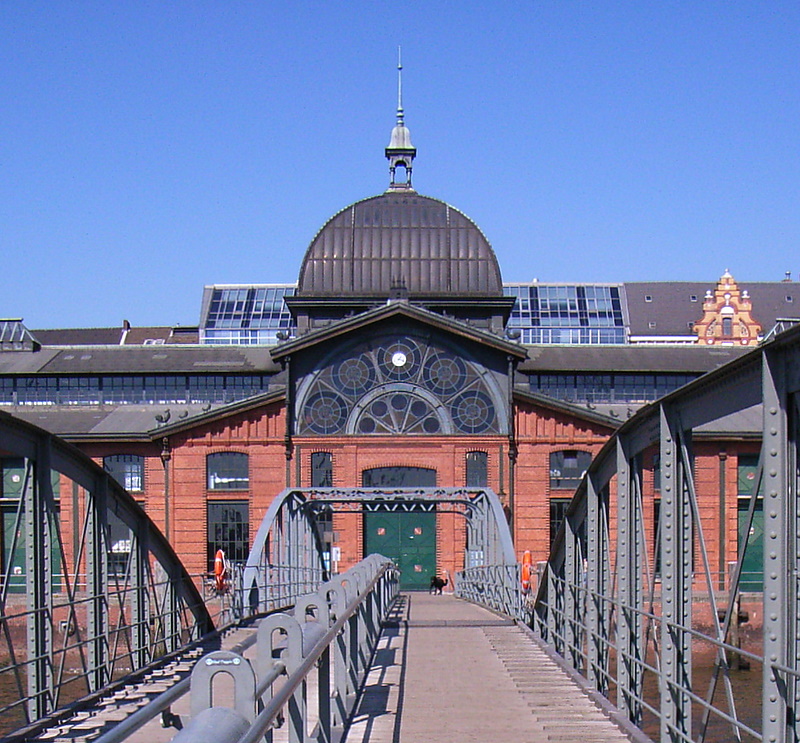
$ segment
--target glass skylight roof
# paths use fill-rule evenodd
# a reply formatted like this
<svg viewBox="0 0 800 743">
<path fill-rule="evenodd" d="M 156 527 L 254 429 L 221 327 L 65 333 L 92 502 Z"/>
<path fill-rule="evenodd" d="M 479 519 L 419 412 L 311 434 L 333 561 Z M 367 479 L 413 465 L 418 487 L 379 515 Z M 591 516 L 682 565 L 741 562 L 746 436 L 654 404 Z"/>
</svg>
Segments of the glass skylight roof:
<svg viewBox="0 0 800 743">
<path fill-rule="evenodd" d="M 242 285 L 238 286 L 217 286 L 207 287 L 201 321 L 201 344 L 252 345 L 276 345 L 279 341 L 278 332 L 287 337 L 293 333 L 294 327 L 291 315 L 283 300 L 286 295 L 292 296 L 295 292 L 295 285 Z"/>
<path fill-rule="evenodd" d="M 585 285 L 547 284 L 533 283 L 504 284 L 503 291 L 506 296 L 513 296 L 517 299 L 508 326 L 520 333 L 519 342 L 526 344 L 626 344 L 626 332 L 619 285 Z M 295 285 L 220 285 L 207 287 L 200 324 L 201 344 L 275 345 L 281 340 L 294 334 L 295 326 L 283 297 L 295 295 Z"/>
<path fill-rule="evenodd" d="M 504 294 L 518 298 L 507 326 L 520 332 L 520 341 L 524 344 L 621 344 L 627 342 L 619 286 L 609 285 L 563 285 L 532 283 L 520 284 L 504 284 Z"/>
</svg>

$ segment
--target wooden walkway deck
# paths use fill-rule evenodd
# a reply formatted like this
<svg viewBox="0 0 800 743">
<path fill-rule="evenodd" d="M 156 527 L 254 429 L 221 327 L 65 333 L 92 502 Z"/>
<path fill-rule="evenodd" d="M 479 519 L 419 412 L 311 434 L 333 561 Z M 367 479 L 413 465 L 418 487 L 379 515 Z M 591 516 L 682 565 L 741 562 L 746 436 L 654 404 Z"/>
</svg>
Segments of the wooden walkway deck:
<svg viewBox="0 0 800 743">
<path fill-rule="evenodd" d="M 547 654 L 529 633 L 506 618 L 449 595 L 433 596 L 423 593 L 402 594 L 386 623 L 355 715 L 341 743 L 623 743 L 647 741 L 641 733 L 627 736 Z M 174 728 L 163 729 L 156 718 L 130 737 L 127 743 L 169 743 L 177 732 Z M 97 714 L 57 735 L 55 731 L 39 740 L 88 741 L 96 737 L 81 726 L 102 723 Z M 135 702 L 126 703 L 125 695 L 103 713 L 121 720 L 137 708 Z M 233 691 L 224 674 L 218 692 L 221 706 L 233 705 Z M 171 711 L 189 720 L 189 694 L 175 702 Z M 224 646 L 231 646 L 255 630 L 242 628 L 226 638 Z M 288 725 L 274 731 L 274 742 L 287 743 Z M 254 647 L 245 654 L 254 662 Z"/>
<path fill-rule="evenodd" d="M 381 638 L 360 704 L 344 743 L 511 743 L 627 743 L 631 740 L 550 658 L 524 630 L 487 610 L 451 597 L 414 593 L 404 594 Z"/>
</svg>

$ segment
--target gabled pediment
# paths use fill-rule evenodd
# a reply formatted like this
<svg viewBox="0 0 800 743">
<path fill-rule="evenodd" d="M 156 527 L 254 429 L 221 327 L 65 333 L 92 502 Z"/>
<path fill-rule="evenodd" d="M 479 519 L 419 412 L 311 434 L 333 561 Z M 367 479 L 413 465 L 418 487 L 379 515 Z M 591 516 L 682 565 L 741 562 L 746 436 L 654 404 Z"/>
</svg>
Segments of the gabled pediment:
<svg viewBox="0 0 800 743">
<path fill-rule="evenodd" d="M 352 338 L 391 320 L 404 320 L 430 327 L 452 336 L 455 343 L 459 339 L 497 350 L 518 359 L 526 359 L 527 352 L 524 347 L 461 321 L 432 312 L 404 301 L 395 301 L 342 320 L 337 321 L 326 327 L 315 329 L 297 338 L 282 344 L 272 350 L 272 357 L 276 362 L 288 356 L 331 341 L 346 342 Z"/>
</svg>

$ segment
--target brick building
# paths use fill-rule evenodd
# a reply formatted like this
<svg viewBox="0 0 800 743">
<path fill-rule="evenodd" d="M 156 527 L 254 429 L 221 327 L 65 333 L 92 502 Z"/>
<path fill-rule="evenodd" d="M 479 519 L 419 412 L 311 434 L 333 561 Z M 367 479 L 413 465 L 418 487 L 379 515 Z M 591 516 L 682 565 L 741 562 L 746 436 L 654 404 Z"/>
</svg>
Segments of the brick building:
<svg viewBox="0 0 800 743">
<path fill-rule="evenodd" d="M 218 547 L 235 559 L 245 559 L 251 538 L 274 497 L 286 487 L 387 488 L 488 487 L 498 495 L 507 514 L 518 554 L 530 549 L 536 561 L 544 559 L 569 499 L 589 460 L 618 425 L 642 405 L 741 354 L 779 322 L 791 322 L 800 299 L 799 284 L 788 280 L 739 286 L 727 270 L 716 287 L 700 283 L 575 284 L 503 283 L 497 256 L 478 226 L 447 202 L 417 194 L 410 181 L 415 151 L 400 110 L 386 155 L 391 169 L 388 191 L 343 208 L 319 230 L 302 258 L 297 285 L 206 286 L 198 328 L 148 328 L 28 330 L 20 320 L 0 321 L 0 407 L 69 439 L 112 472 L 160 525 L 193 574 L 206 572 Z M 334 562 L 344 569 L 375 547 L 406 561 L 406 586 L 424 586 L 433 571 L 452 573 L 464 564 L 464 521 L 445 508 L 362 509 L 356 501 L 331 513 L 322 535 Z M 716 571 L 735 558 L 738 511 L 759 447 L 756 412 L 696 434 L 697 478 Z M 13 527 L 19 463 L 0 454 L 4 535 Z M 653 531 L 658 519 L 659 476 L 657 454 L 646 457 L 645 497 Z M 70 528 L 72 495 L 61 486 L 62 528 Z M 110 550 L 125 548 L 110 536 Z"/>
</svg>

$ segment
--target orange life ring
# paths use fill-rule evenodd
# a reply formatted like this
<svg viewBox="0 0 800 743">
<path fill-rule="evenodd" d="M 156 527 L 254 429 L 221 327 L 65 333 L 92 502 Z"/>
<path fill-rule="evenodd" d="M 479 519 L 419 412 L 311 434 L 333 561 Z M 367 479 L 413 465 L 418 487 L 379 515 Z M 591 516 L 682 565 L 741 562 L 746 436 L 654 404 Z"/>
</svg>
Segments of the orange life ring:
<svg viewBox="0 0 800 743">
<path fill-rule="evenodd" d="M 521 572 L 521 580 L 522 590 L 527 593 L 530 589 L 531 585 L 531 577 L 532 557 L 530 551 L 526 550 L 523 554 Z"/>
<path fill-rule="evenodd" d="M 215 588 L 218 593 L 223 593 L 225 590 L 226 577 L 227 569 L 226 571 L 225 556 L 224 551 L 220 549 L 216 552 L 214 564 L 214 572 Z"/>
</svg>

